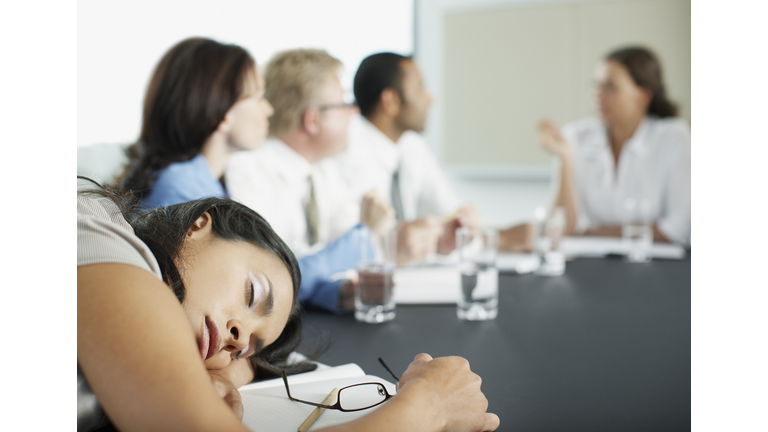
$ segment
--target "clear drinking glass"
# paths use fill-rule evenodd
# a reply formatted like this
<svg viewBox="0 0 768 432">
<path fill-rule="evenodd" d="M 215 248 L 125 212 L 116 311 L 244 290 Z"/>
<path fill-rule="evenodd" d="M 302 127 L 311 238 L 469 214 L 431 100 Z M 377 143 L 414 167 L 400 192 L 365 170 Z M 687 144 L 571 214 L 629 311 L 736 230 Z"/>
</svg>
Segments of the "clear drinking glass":
<svg viewBox="0 0 768 432">
<path fill-rule="evenodd" d="M 474 241 L 471 230 L 465 227 L 461 227 L 456 230 L 456 245 L 459 256 L 459 266 L 461 281 L 461 295 L 457 307 L 457 315 L 460 319 L 469 320 L 490 320 L 496 318 L 498 311 L 498 272 L 496 264 L 499 236 L 497 231 L 489 229 L 484 230 L 478 239 Z"/>
<path fill-rule="evenodd" d="M 361 228 L 356 231 L 358 251 L 358 284 L 355 294 L 355 318 L 359 321 L 370 323 L 382 323 L 394 319 L 396 315 L 392 287 L 392 282 L 395 269 L 397 248 L 396 244 L 397 234 L 396 229 L 390 229 L 379 238 L 373 237 L 367 228 Z"/>
<path fill-rule="evenodd" d="M 565 270 L 565 258 L 563 253 L 560 249 L 560 244 L 563 237 L 565 226 L 565 215 L 564 210 L 558 206 L 546 220 L 544 227 L 545 237 L 542 242 L 542 246 L 539 251 L 541 262 L 536 274 L 547 276 L 558 276 L 564 274 Z"/>
<path fill-rule="evenodd" d="M 635 263 L 643 263 L 651 260 L 650 251 L 653 239 L 653 235 L 650 217 L 650 202 L 644 198 L 630 198 L 625 198 L 624 205 L 624 211 L 622 227 L 622 241 L 625 252 L 625 261 Z"/>
</svg>

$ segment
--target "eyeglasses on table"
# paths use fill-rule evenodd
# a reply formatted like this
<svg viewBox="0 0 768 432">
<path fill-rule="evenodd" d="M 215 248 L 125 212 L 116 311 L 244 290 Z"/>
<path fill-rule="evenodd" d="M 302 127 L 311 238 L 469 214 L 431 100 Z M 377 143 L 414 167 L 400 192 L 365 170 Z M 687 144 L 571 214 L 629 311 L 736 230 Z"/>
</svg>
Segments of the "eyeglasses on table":
<svg viewBox="0 0 768 432">
<path fill-rule="evenodd" d="M 335 409 L 344 412 L 358 411 L 371 408 L 381 404 L 390 398 L 394 396 L 388 392 L 384 384 L 376 382 L 362 383 L 355 384 L 341 388 L 338 393 L 335 404 L 330 405 L 308 401 L 292 397 L 285 372 L 283 371 L 281 375 L 284 382 L 287 394 L 289 399 L 298 402 L 327 409 Z M 396 380 L 396 389 L 399 390 L 399 379 L 389 368 L 381 358 L 377 358 L 382 365 Z"/>
</svg>

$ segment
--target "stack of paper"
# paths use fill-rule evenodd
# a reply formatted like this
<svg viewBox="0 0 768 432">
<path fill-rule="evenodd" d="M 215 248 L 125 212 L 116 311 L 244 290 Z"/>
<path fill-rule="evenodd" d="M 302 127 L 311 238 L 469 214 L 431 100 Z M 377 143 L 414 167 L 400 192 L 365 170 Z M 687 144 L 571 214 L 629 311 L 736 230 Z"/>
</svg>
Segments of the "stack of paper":
<svg viewBox="0 0 768 432">
<path fill-rule="evenodd" d="M 417 266 L 413 267 L 398 268 L 393 275 L 394 285 L 394 299 L 397 304 L 456 304 L 460 297 L 460 277 L 458 267 L 452 266 Z"/>
<path fill-rule="evenodd" d="M 576 257 L 602 257 L 612 254 L 624 255 L 627 250 L 627 245 L 623 243 L 621 238 L 613 237 L 565 237 L 561 244 L 561 249 L 567 256 Z M 662 243 L 654 243 L 651 247 L 649 253 L 652 258 L 661 259 L 680 259 L 684 258 L 686 254 L 685 249 L 678 245 Z"/>
<path fill-rule="evenodd" d="M 398 268 L 393 275 L 394 285 L 394 299 L 396 304 L 456 304 L 460 298 L 460 276 L 458 268 L 455 264 L 451 265 L 445 263 L 441 265 L 432 265 Z M 503 253 L 498 255 L 497 266 L 498 270 L 502 272 L 506 271 L 520 274 L 529 273 L 536 270 L 539 265 L 539 258 L 533 254 L 523 254 Z"/>
</svg>

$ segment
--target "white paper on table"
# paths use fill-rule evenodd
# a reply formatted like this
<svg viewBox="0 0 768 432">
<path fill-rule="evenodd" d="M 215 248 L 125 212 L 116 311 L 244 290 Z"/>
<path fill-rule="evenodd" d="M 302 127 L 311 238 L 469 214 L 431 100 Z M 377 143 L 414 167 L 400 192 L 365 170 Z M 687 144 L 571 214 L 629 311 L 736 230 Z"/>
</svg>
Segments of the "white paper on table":
<svg viewBox="0 0 768 432">
<path fill-rule="evenodd" d="M 560 249 L 565 255 L 575 257 L 603 257 L 610 254 L 625 254 L 627 250 L 626 244 L 623 243 L 621 238 L 615 237 L 597 237 L 585 236 L 583 237 L 566 237 L 561 241 Z M 653 243 L 649 251 L 649 255 L 653 258 L 664 259 L 683 259 L 686 254 L 685 249 L 678 245 L 662 243 Z"/>
<path fill-rule="evenodd" d="M 394 278 L 393 296 L 396 304 L 455 304 L 459 301 L 461 291 L 459 269 L 455 266 L 416 266 L 395 269 Z"/>
<path fill-rule="evenodd" d="M 532 253 L 499 253 L 497 260 L 497 267 L 499 271 L 505 272 L 514 272 L 520 274 L 526 274 L 537 270 L 540 264 L 540 260 L 538 256 Z"/>
</svg>

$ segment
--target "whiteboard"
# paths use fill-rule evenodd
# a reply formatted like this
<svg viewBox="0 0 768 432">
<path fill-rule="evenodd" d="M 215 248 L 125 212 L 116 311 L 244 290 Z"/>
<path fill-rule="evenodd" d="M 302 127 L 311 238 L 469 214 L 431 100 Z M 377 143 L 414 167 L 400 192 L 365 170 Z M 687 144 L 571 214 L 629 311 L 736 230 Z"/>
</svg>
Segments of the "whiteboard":
<svg viewBox="0 0 768 432">
<path fill-rule="evenodd" d="M 606 54 L 616 48 L 631 44 L 643 45 L 653 50 L 661 60 L 668 96 L 680 106 L 681 116 L 690 120 L 691 47 L 690 0 L 587 1 L 496 1 L 426 0 L 417 13 L 417 57 L 435 99 L 426 138 L 447 167 L 474 167 L 485 172 L 498 173 L 500 168 L 521 171 L 537 168 L 546 172 L 549 168 L 550 156 L 539 147 L 535 124 L 545 115 L 560 124 L 593 115 L 592 76 L 594 66 Z"/>
</svg>

